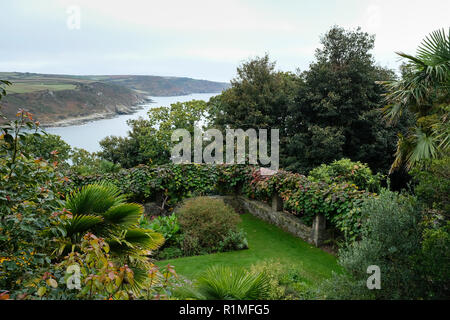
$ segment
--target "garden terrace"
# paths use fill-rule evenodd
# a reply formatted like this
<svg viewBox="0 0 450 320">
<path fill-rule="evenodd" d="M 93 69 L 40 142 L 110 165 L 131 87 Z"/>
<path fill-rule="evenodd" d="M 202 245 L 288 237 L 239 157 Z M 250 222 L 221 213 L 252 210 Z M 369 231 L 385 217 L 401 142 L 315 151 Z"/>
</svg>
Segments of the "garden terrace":
<svg viewBox="0 0 450 320">
<path fill-rule="evenodd" d="M 341 269 L 338 265 L 335 257 L 287 233 L 275 226 L 259 219 L 250 214 L 241 214 L 242 222 L 240 226 L 247 234 L 249 249 L 227 252 L 216 253 L 212 254 L 159 261 L 157 264 L 162 267 L 168 264 L 174 265 L 178 273 L 190 279 L 194 279 L 210 266 L 218 264 L 226 266 L 241 267 L 248 268 L 252 265 L 261 261 L 273 260 L 287 265 L 291 265 L 301 270 L 302 276 L 302 280 L 307 286 L 311 286 L 317 283 L 321 280 L 328 278 L 335 272 L 340 273 Z"/>
<path fill-rule="evenodd" d="M 339 231 L 344 237 L 353 238 L 358 234 L 360 223 L 357 212 L 359 203 L 365 198 L 375 196 L 371 192 L 361 189 L 370 180 L 374 180 L 374 176 L 364 171 L 368 168 L 361 164 L 353 165 L 347 176 L 329 177 L 325 179 L 321 177 L 306 176 L 281 170 L 270 176 L 261 175 L 259 168 L 246 165 L 229 165 L 169 164 L 157 167 L 140 166 L 115 173 L 89 176 L 72 176 L 69 188 L 77 187 L 99 181 L 108 181 L 119 187 L 129 200 L 144 203 L 152 202 L 166 212 L 171 212 L 181 200 L 195 196 L 208 195 L 226 195 L 239 196 L 268 203 L 272 203 L 274 197 L 278 197 L 281 201 L 276 206 L 276 211 L 281 211 L 296 218 L 302 224 L 310 228 L 314 226 L 322 230 L 326 225 Z M 320 245 L 320 240 L 313 237 L 312 242 Z M 154 212 L 147 212 L 146 215 L 154 215 Z M 302 237 L 309 242 L 309 237 Z"/>
</svg>

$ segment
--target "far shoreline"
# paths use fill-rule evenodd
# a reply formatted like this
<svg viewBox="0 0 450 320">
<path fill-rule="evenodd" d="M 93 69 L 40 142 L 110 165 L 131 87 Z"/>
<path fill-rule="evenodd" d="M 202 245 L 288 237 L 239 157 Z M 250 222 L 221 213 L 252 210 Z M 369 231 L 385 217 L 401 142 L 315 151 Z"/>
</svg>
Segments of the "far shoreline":
<svg viewBox="0 0 450 320">
<path fill-rule="evenodd" d="M 153 98 L 164 97 L 183 97 L 196 94 L 220 94 L 220 90 L 219 92 L 194 92 L 186 94 L 179 94 L 171 96 L 146 96 L 144 99 L 145 102 L 140 102 L 132 106 L 128 107 L 123 106 L 121 111 L 114 111 L 96 112 L 92 114 L 86 116 L 70 117 L 60 120 L 53 121 L 49 122 L 41 122 L 40 128 L 44 129 L 51 128 L 57 128 L 73 126 L 78 126 L 92 122 L 108 119 L 112 119 L 122 115 L 131 115 L 145 108 L 148 104 L 157 103 Z"/>
<path fill-rule="evenodd" d="M 114 111 L 97 112 L 86 116 L 72 117 L 66 118 L 66 119 L 49 122 L 40 123 L 40 127 L 44 129 L 49 128 L 54 128 L 81 125 L 91 122 L 107 119 L 111 119 L 117 117 L 121 115 L 129 115 L 133 114 L 142 109 L 148 104 L 156 102 L 150 99 L 144 103 L 140 103 L 131 107 L 127 107 L 120 112 Z"/>
</svg>

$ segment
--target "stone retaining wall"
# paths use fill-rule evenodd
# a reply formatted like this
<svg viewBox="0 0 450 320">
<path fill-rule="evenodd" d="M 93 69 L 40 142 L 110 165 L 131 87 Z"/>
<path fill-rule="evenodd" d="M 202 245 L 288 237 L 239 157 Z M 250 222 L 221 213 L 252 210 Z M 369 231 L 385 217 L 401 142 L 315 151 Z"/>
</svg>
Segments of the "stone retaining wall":
<svg viewBox="0 0 450 320">
<path fill-rule="evenodd" d="M 320 246 L 328 237 L 328 233 L 325 227 L 325 218 L 321 215 L 317 215 L 314 220 L 312 227 L 310 227 L 302 223 L 299 218 L 291 214 L 282 211 L 282 205 L 278 202 L 282 200 L 274 197 L 272 207 L 263 202 L 249 199 L 242 196 L 216 196 L 223 199 L 225 203 L 226 203 L 233 207 L 237 212 L 241 213 L 248 212 L 261 219 L 277 226 L 283 230 L 316 246 Z"/>
<path fill-rule="evenodd" d="M 325 217 L 319 214 L 314 218 L 313 224 L 311 227 L 303 224 L 299 218 L 283 211 L 283 206 L 281 198 L 277 195 L 274 195 L 271 206 L 263 202 L 249 199 L 245 197 L 237 195 L 235 196 L 224 196 L 219 195 L 210 197 L 215 198 L 219 198 L 224 200 L 224 202 L 232 207 L 240 214 L 248 212 L 257 217 L 267 222 L 275 225 L 283 230 L 316 246 L 321 246 L 325 240 L 330 238 L 328 230 L 326 230 Z M 147 203 L 144 205 L 145 213 L 160 215 L 164 210 L 161 209 L 159 204 L 153 203 Z"/>
</svg>

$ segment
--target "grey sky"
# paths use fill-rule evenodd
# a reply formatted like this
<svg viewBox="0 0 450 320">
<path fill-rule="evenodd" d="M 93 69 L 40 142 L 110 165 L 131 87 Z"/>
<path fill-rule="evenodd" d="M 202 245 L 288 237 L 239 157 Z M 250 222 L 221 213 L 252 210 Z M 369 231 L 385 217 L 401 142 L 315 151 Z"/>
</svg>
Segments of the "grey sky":
<svg viewBox="0 0 450 320">
<path fill-rule="evenodd" d="M 181 76 L 213 80 L 227 81 L 234 77 L 236 66 L 248 58 L 268 52 L 280 70 L 293 71 L 297 68 L 305 69 L 313 59 L 314 51 L 319 45 L 319 37 L 335 24 L 349 28 L 360 26 L 366 31 L 376 34 L 376 47 L 373 53 L 380 64 L 393 68 L 399 65 L 394 51 L 414 52 L 419 42 L 430 32 L 438 28 L 449 27 L 450 0 L 376 0 L 254 1 L 201 1 L 191 0 L 177 1 L 163 0 L 159 1 L 71 0 L 0 0 L 0 26 L 2 41 L 0 48 L 0 71 L 82 74 L 139 74 Z M 67 22 L 69 16 L 67 9 L 73 5 L 80 9 L 80 29 L 68 29 Z"/>
</svg>

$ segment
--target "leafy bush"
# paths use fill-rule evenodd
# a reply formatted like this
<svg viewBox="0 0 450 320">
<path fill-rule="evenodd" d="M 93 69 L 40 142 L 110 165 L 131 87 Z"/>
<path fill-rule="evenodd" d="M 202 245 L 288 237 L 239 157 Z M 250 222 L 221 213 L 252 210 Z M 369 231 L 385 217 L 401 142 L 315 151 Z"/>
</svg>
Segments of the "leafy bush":
<svg viewBox="0 0 450 320">
<path fill-rule="evenodd" d="M 334 161 L 330 164 L 324 164 L 310 171 L 308 177 L 313 181 L 323 181 L 327 183 L 338 182 L 346 182 L 351 184 L 355 184 L 358 188 L 373 192 L 380 192 L 382 175 L 378 174 L 374 175 L 371 170 L 367 165 L 360 162 L 353 162 L 349 159 L 344 158 L 344 159 Z"/>
<path fill-rule="evenodd" d="M 247 165 L 216 165 L 217 175 L 217 190 L 222 194 L 237 194 L 241 192 L 245 186 L 250 180 L 252 171 L 252 167 Z"/>
<path fill-rule="evenodd" d="M 331 299 L 446 299 L 450 294 L 450 271 L 448 262 L 450 258 L 450 246 L 449 223 L 433 210 L 425 209 L 417 199 L 410 196 L 401 195 L 387 190 L 382 190 L 379 197 L 366 200 L 361 207 L 361 213 L 364 220 L 363 224 L 361 241 L 352 243 L 339 251 L 339 262 L 347 270 L 347 275 L 337 275 L 323 283 L 318 292 L 319 297 Z M 381 290 L 369 290 L 366 286 L 367 275 L 366 270 L 369 265 L 379 266 L 381 271 Z"/>
<path fill-rule="evenodd" d="M 412 258 L 421 248 L 421 229 L 419 225 L 421 217 L 421 208 L 415 199 L 397 194 L 383 189 L 378 198 L 368 199 L 362 206 L 361 211 L 365 220 L 363 228 L 361 241 L 352 243 L 339 252 L 339 261 L 354 280 L 354 284 L 360 288 L 354 292 L 361 293 L 368 277 L 367 266 L 376 265 L 380 267 L 381 273 L 382 286 L 380 290 L 374 290 L 370 293 L 363 293 L 363 296 L 372 295 L 376 298 L 385 299 L 395 299 L 416 298 L 422 296 L 420 278 L 414 267 L 414 262 Z M 351 293 L 340 290 L 343 294 L 351 296 Z M 348 285 L 348 289 L 355 289 L 354 285 Z M 339 277 L 333 279 L 338 282 L 343 280 Z"/>
<path fill-rule="evenodd" d="M 184 256 L 184 253 L 181 247 L 183 238 L 179 224 L 177 218 L 175 214 L 171 214 L 170 216 L 162 216 L 154 217 L 150 221 L 148 217 L 142 216 L 140 222 L 140 226 L 144 228 L 153 230 L 163 235 L 165 242 L 157 251 L 153 252 L 153 258 L 158 260 L 162 260 L 176 258 Z"/>
<path fill-rule="evenodd" d="M 443 213 L 450 213 L 450 157 L 445 157 L 439 160 L 437 159 L 427 162 L 423 170 L 415 169 L 412 172 L 415 182 L 417 183 L 414 188 L 414 192 L 420 201 L 424 202 L 428 207 L 443 211 Z"/>
<path fill-rule="evenodd" d="M 183 244 L 185 252 L 194 254 L 202 250 L 209 252 L 217 251 L 223 243 L 229 236 L 231 232 L 237 232 L 237 226 L 240 221 L 240 217 L 232 208 L 227 205 L 220 199 L 216 199 L 208 197 L 197 197 L 185 201 L 181 208 L 177 210 L 178 220 L 184 236 Z"/>
<path fill-rule="evenodd" d="M 361 224 L 360 203 L 366 199 L 375 195 L 364 190 L 360 190 L 355 184 L 330 180 L 330 182 L 320 181 L 315 181 L 299 174 L 295 174 L 280 170 L 276 174 L 269 177 L 262 177 L 259 172 L 254 170 L 252 174 L 252 179 L 244 191 L 251 198 L 268 201 L 274 192 L 278 193 L 283 200 L 284 210 L 288 211 L 297 216 L 306 224 L 311 225 L 314 218 L 318 213 L 322 213 L 326 218 L 329 226 L 334 227 L 348 240 L 353 241 L 357 239 L 360 235 Z"/>
<path fill-rule="evenodd" d="M 135 273 L 127 264 L 112 258 L 106 241 L 88 232 L 82 239 L 79 251 L 70 253 L 60 263 L 52 265 L 49 269 L 40 276 L 28 279 L 22 288 L 13 292 L 11 296 L 14 299 L 43 299 L 47 300 L 74 299 L 96 299 L 125 300 L 141 298 L 150 299 L 168 298 L 173 287 L 177 285 L 177 276 L 172 266 L 159 269 L 153 264 L 149 270 L 149 276 L 144 286 L 144 290 L 137 292 L 133 292 L 127 289 L 139 280 L 140 275 Z M 69 288 L 69 283 L 79 288 Z M 79 282 L 74 278 L 79 276 Z"/>
<path fill-rule="evenodd" d="M 175 214 L 172 214 L 168 216 L 161 216 L 155 217 L 149 221 L 148 218 L 143 216 L 140 221 L 140 225 L 145 228 L 153 230 L 158 233 L 162 234 L 165 240 L 164 246 L 169 246 L 174 244 L 178 244 L 180 241 L 181 232 L 177 217 Z"/>
<path fill-rule="evenodd" d="M 162 247 L 164 248 L 158 250 L 153 257 L 158 260 L 164 260 L 177 258 L 185 256 L 184 252 L 181 248 L 175 247 Z"/>
<path fill-rule="evenodd" d="M 422 236 L 423 236 L 421 251 L 415 257 L 415 267 L 417 271 L 422 277 L 422 286 L 425 292 L 424 297 L 431 299 L 448 299 L 450 293 L 450 221 L 441 220 L 443 216 L 427 214 L 426 220 L 423 224 L 424 228 Z"/>
<path fill-rule="evenodd" d="M 421 229 L 419 225 L 421 218 L 421 210 L 420 205 L 415 199 L 397 194 L 383 189 L 378 199 L 367 200 L 362 207 L 362 214 L 368 218 L 365 224 L 361 241 L 340 252 L 340 263 L 357 279 L 367 279 L 366 269 L 370 265 L 378 265 L 382 272 L 382 289 L 376 292 L 376 297 L 386 299 L 417 298 L 421 293 L 417 291 L 421 288 L 418 277 L 414 270 L 414 266 L 411 256 L 417 253 L 421 246 Z"/>
<path fill-rule="evenodd" d="M 92 153 L 80 148 L 73 148 L 70 154 L 70 158 L 72 163 L 70 167 L 70 171 L 79 175 L 85 176 L 87 175 L 102 174 L 115 173 L 119 172 L 121 168 L 119 164 L 115 164 L 112 162 L 99 158 L 96 153 Z"/>
<path fill-rule="evenodd" d="M 59 222 L 61 191 L 64 187 L 65 178 L 59 168 L 58 156 L 55 152 L 49 156 L 49 160 L 35 158 L 28 151 L 25 146 L 27 134 L 22 131 L 25 127 L 34 130 L 34 135 L 39 136 L 38 123 L 34 121 L 30 113 L 23 111 L 19 111 L 17 120 L 6 123 L 0 124 L 0 282 L 0 288 L 15 291 L 25 277 L 35 274 L 48 267 L 51 261 L 51 239 L 42 235 L 44 229 L 54 230 L 55 225 Z"/>
<path fill-rule="evenodd" d="M 372 300 L 376 298 L 376 290 L 367 290 L 366 279 L 362 279 L 356 280 L 349 275 L 335 274 L 334 272 L 331 278 L 323 281 L 314 289 L 312 294 L 314 299 L 329 300 Z"/>
<path fill-rule="evenodd" d="M 330 179 L 329 182 L 323 181 L 318 181 L 302 175 L 280 170 L 276 174 L 269 177 L 262 177 L 257 170 L 254 170 L 250 180 L 244 191 L 249 197 L 265 201 L 269 201 L 274 193 L 278 193 L 283 200 L 284 210 L 285 210 L 297 216 L 306 224 L 311 225 L 314 218 L 318 213 L 322 213 L 326 218 L 329 226 L 334 227 L 348 239 L 353 240 L 357 239 L 360 233 L 361 221 L 359 208 L 361 201 L 374 195 L 366 190 L 361 190 L 354 184 L 347 182 Z"/>
<path fill-rule="evenodd" d="M 262 273 L 266 274 L 269 283 L 268 294 L 268 299 L 273 300 L 282 300 L 305 299 L 310 298 L 310 289 L 303 276 L 301 270 L 301 266 L 291 267 L 287 266 L 276 260 L 264 260 L 251 266 L 250 271 L 256 273 Z"/>
<path fill-rule="evenodd" d="M 69 158 L 71 148 L 69 144 L 68 144 L 57 135 L 50 134 L 44 133 L 38 135 L 28 134 L 24 136 L 23 140 L 24 147 L 28 153 L 33 155 L 34 158 L 42 158 L 48 161 L 53 160 L 55 154 L 59 155 L 58 156 L 58 160 L 65 163 Z"/>
<path fill-rule="evenodd" d="M 222 252 L 247 249 L 248 247 L 248 243 L 247 241 L 246 234 L 243 230 L 233 231 L 235 230 L 230 230 L 228 234 L 224 237 L 222 241 L 220 241 L 217 247 L 217 251 Z"/>
</svg>

